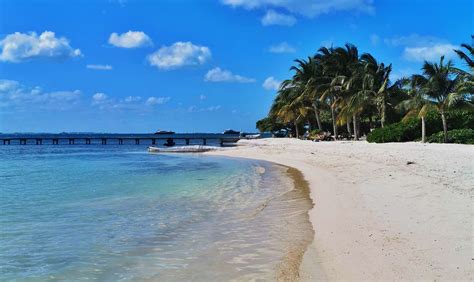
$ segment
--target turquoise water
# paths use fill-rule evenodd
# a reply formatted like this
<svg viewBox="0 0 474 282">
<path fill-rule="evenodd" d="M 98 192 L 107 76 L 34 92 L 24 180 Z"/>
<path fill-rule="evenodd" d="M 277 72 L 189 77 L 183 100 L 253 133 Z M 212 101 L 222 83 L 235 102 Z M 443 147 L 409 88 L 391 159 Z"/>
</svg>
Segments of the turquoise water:
<svg viewBox="0 0 474 282">
<path fill-rule="evenodd" d="M 308 203 L 304 196 L 289 193 L 294 187 L 292 180 L 287 176 L 285 168 L 263 162 L 197 155 L 175 155 L 149 154 L 142 146 L 2 146 L 0 152 L 0 280 L 109 280 L 214 280 L 274 278 L 295 240 L 302 240 L 304 232 L 296 232 L 298 228 L 302 229 L 307 207 L 302 208 L 300 202 Z"/>
</svg>

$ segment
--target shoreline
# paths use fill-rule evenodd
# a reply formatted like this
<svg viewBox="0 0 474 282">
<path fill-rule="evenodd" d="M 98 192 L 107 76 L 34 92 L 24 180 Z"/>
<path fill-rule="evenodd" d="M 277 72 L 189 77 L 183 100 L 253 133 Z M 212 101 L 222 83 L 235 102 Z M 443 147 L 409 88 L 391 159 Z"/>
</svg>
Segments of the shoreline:
<svg viewBox="0 0 474 282">
<path fill-rule="evenodd" d="M 298 281 L 300 274 L 300 269 L 304 256 L 314 239 L 314 229 L 309 216 L 309 211 L 314 207 L 314 203 L 310 195 L 310 189 L 309 184 L 305 179 L 303 174 L 298 169 L 288 166 L 271 162 L 271 164 L 283 167 L 286 169 L 286 173 L 293 182 L 293 189 L 286 193 L 293 201 L 300 197 L 304 197 L 306 202 L 308 202 L 308 208 L 304 215 L 304 219 L 302 225 L 308 225 L 309 229 L 308 236 L 310 238 L 300 239 L 297 243 L 293 243 L 291 248 L 283 260 L 278 267 L 277 276 L 277 281 Z M 296 195 L 289 195 L 287 194 L 298 194 Z M 306 230 L 302 231 L 306 233 Z"/>
<path fill-rule="evenodd" d="M 300 170 L 310 187 L 310 196 L 315 205 L 308 214 L 314 230 L 314 238 L 304 255 L 299 271 L 300 280 L 373 279 L 449 279 L 468 280 L 473 278 L 471 247 L 472 205 L 470 201 L 473 183 L 470 171 L 473 165 L 474 153 L 473 147 L 466 145 L 406 143 L 372 144 L 364 142 L 313 142 L 290 139 L 271 139 L 239 141 L 239 146 L 206 153 L 208 155 L 219 155 L 268 161 Z"/>
</svg>

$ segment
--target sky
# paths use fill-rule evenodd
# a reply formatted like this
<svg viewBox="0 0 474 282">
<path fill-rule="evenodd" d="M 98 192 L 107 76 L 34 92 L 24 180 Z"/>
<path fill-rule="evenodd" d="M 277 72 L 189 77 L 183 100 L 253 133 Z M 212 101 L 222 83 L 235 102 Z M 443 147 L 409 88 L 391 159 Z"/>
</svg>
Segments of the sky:
<svg viewBox="0 0 474 282">
<path fill-rule="evenodd" d="M 36 1 L 0 0 L 0 132 L 93 132 L 148 133 L 160 129 L 181 132 L 220 132 L 228 128 L 255 132 L 255 122 L 267 115 L 280 81 L 291 76 L 289 69 L 296 58 L 306 58 L 316 53 L 321 46 L 338 46 L 348 43 L 356 44 L 360 53 L 370 52 L 380 61 L 393 64 L 392 80 L 418 72 L 424 60 L 437 61 L 442 54 L 462 66 L 452 50 L 462 43 L 470 43 L 474 25 L 472 0 L 226 0 L 174 1 L 130 0 Z"/>
</svg>

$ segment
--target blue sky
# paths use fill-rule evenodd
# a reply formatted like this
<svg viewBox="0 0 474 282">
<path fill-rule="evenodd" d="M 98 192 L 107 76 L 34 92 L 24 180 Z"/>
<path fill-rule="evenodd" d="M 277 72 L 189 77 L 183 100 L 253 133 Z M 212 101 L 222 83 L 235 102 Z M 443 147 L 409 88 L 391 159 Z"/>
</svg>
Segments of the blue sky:
<svg viewBox="0 0 474 282">
<path fill-rule="evenodd" d="M 393 79 L 419 71 L 423 60 L 436 60 L 442 54 L 459 63 L 452 50 L 464 42 L 469 43 L 474 26 L 472 1 L 370 0 L 282 0 L 148 1 L 116 0 L 90 1 L 29 1 L 1 0 L 0 5 L 0 132 L 51 132 L 74 131 L 115 132 L 152 132 L 158 129 L 170 129 L 181 132 L 219 132 L 227 128 L 250 131 L 255 130 L 255 121 L 265 116 L 275 95 L 275 88 L 278 82 L 290 76 L 289 68 L 295 58 L 304 58 L 315 53 L 320 46 L 340 45 L 349 42 L 358 46 L 360 52 L 370 52 L 380 61 L 393 64 Z"/>
</svg>

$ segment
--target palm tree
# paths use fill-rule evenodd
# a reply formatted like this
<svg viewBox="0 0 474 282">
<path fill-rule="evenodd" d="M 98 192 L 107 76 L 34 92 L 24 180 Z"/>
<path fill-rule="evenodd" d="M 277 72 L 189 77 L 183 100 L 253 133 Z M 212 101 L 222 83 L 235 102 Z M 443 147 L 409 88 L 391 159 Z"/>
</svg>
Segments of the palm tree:
<svg viewBox="0 0 474 282">
<path fill-rule="evenodd" d="M 464 51 L 460 50 L 454 50 L 462 60 L 464 60 L 469 68 L 469 71 L 465 71 L 460 69 L 457 69 L 458 72 L 465 76 L 465 80 L 463 85 L 461 86 L 462 88 L 461 92 L 470 93 L 470 94 L 474 93 L 474 46 L 473 44 L 469 45 L 464 43 L 460 45 L 465 49 L 466 49 L 466 54 Z M 474 37 L 472 34 L 471 37 L 474 41 Z"/>
<path fill-rule="evenodd" d="M 424 79 L 422 90 L 431 100 L 441 115 L 443 126 L 444 138 L 444 142 L 447 142 L 447 134 L 448 128 L 446 118 L 446 112 L 448 109 L 458 107 L 463 104 L 466 104 L 464 82 L 465 76 L 459 73 L 450 60 L 446 63 L 444 63 L 444 55 L 440 59 L 439 63 L 432 63 L 425 61 L 422 68 Z"/>
<path fill-rule="evenodd" d="M 322 131 L 322 126 L 320 118 L 320 107 L 318 99 L 319 93 L 317 90 L 318 85 L 317 84 L 321 75 L 321 68 L 317 61 L 313 58 L 309 57 L 307 61 L 305 60 L 294 60 L 298 64 L 291 67 L 290 70 L 296 71 L 292 78 L 288 84 L 298 87 L 298 92 L 300 93 L 300 97 L 298 98 L 300 101 L 308 99 L 312 102 L 312 106 L 315 116 L 317 123 L 318 129 Z"/>
<path fill-rule="evenodd" d="M 350 123 L 352 119 L 354 130 L 354 134 L 356 141 L 358 138 L 358 118 L 363 108 L 354 105 L 355 100 L 352 100 L 360 89 L 361 83 L 361 67 L 357 47 L 351 44 L 346 44 L 345 47 L 341 47 L 334 49 L 333 58 L 330 62 L 332 65 L 331 69 L 333 75 L 327 93 L 332 94 L 333 100 L 331 106 L 338 110 L 336 119 L 338 124 L 347 124 L 349 135 L 350 133 Z"/>
<path fill-rule="evenodd" d="M 347 114 L 349 111 L 340 112 L 345 104 L 345 100 L 354 92 L 354 87 L 346 87 L 348 81 L 350 81 L 359 65 L 358 48 L 351 44 L 346 44 L 345 46 L 334 49 L 321 48 L 318 55 L 323 64 L 323 75 L 329 79 L 322 88 L 323 90 L 320 100 L 323 101 L 329 101 L 333 124 L 333 130 L 335 138 L 337 138 L 337 123 L 343 123 L 348 120 Z M 356 139 L 357 137 L 356 129 L 357 114 L 353 115 Z"/>
<path fill-rule="evenodd" d="M 474 45 L 469 45 L 465 43 L 464 43 L 460 45 L 462 46 L 465 50 L 466 48 L 467 55 L 464 51 L 460 50 L 454 50 L 458 55 L 460 58 L 464 60 L 471 69 L 471 72 L 474 68 Z M 474 35 L 471 35 L 471 39 L 474 40 Z"/>
<path fill-rule="evenodd" d="M 401 82 L 404 86 L 408 93 L 409 98 L 401 102 L 397 107 L 402 110 L 407 111 L 401 122 L 406 122 L 410 118 L 416 116 L 421 119 L 422 143 L 425 143 L 426 139 L 426 134 L 425 117 L 429 110 L 433 108 L 433 104 L 431 100 L 428 99 L 422 90 L 423 85 L 426 83 L 426 78 L 420 75 L 414 75 L 409 79 L 402 79 Z"/>
<path fill-rule="evenodd" d="M 278 92 L 277 98 L 275 100 L 272 106 L 270 111 L 270 115 L 278 118 L 285 123 L 292 123 L 295 128 L 296 138 L 299 138 L 299 130 L 298 125 L 301 120 L 306 116 L 311 107 L 308 106 L 307 101 L 298 99 L 301 89 L 297 86 L 292 86 L 290 81 L 286 81 L 282 83 L 282 84 Z"/>
<path fill-rule="evenodd" d="M 377 109 L 379 113 L 381 125 L 382 129 L 384 127 L 386 116 L 387 97 L 389 92 L 389 77 L 392 69 L 391 64 L 388 66 L 386 66 L 382 63 L 379 64 L 375 58 L 369 53 L 366 53 L 361 56 L 361 60 L 364 66 L 364 77 L 363 81 L 362 90 L 366 92 L 366 94 L 373 96 L 373 100 Z"/>
</svg>

